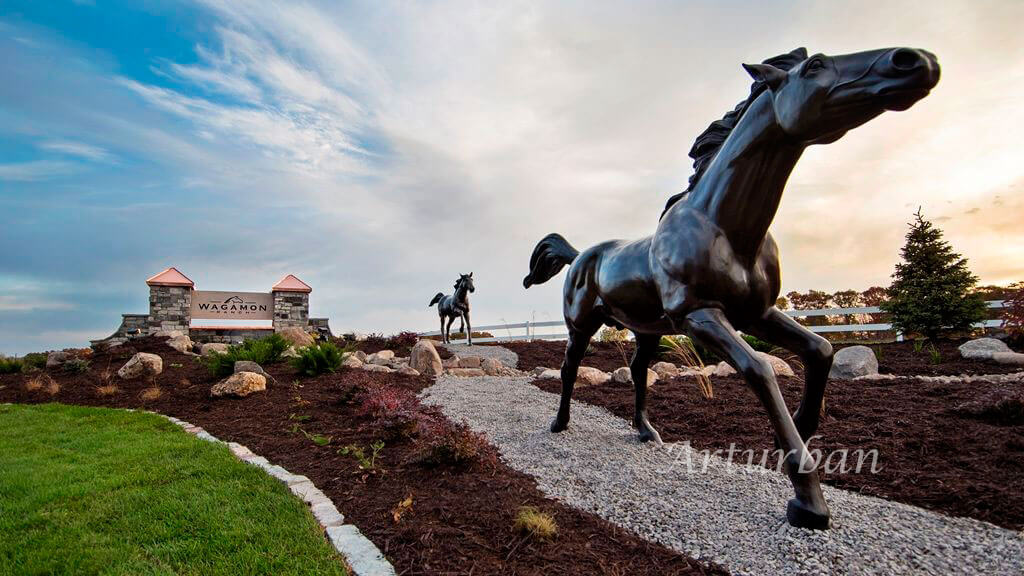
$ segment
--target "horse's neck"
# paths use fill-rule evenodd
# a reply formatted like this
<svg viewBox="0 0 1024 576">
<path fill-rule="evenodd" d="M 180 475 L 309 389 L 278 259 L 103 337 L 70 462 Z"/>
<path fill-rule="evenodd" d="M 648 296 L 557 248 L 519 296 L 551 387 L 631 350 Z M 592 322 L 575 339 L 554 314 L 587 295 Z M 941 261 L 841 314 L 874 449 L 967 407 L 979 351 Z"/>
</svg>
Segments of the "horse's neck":
<svg viewBox="0 0 1024 576">
<path fill-rule="evenodd" d="M 468 291 L 464 285 L 460 284 L 456 290 L 454 294 L 454 298 L 455 302 L 459 304 L 465 304 L 468 300 Z"/>
<path fill-rule="evenodd" d="M 776 214 L 787 179 L 804 149 L 803 145 L 787 141 L 775 118 L 770 92 L 763 92 L 750 106 L 725 142 L 687 201 L 692 208 L 702 211 L 725 232 L 736 254 L 754 259 Z"/>
</svg>

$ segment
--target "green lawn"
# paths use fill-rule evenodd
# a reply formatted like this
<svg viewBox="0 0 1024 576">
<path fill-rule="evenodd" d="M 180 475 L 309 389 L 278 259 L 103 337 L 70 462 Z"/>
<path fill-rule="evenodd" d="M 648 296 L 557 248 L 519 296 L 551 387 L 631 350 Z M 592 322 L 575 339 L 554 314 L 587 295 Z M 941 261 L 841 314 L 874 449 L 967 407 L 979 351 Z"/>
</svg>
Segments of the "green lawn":
<svg viewBox="0 0 1024 576">
<path fill-rule="evenodd" d="M 341 559 L 327 543 L 306 506 L 282 485 L 259 469 L 236 460 L 224 446 L 198 440 L 159 416 L 125 411 L 51 404 L 0 406 L 0 574 L 226 574 L 346 574 Z"/>
</svg>

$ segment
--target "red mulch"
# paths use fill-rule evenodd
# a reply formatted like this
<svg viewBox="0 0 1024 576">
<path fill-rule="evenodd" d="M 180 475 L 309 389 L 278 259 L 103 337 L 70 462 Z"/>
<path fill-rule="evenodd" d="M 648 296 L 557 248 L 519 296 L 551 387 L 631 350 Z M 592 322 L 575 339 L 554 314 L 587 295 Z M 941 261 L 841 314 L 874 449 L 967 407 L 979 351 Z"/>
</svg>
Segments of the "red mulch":
<svg viewBox="0 0 1024 576">
<path fill-rule="evenodd" d="M 338 454 L 339 448 L 353 443 L 365 447 L 381 437 L 381 431 L 370 418 L 359 414 L 354 401 L 359 390 L 370 384 L 386 384 L 417 391 L 431 384 L 429 379 L 351 370 L 304 380 L 285 364 L 264 366 L 279 382 L 246 399 L 210 399 L 207 392 L 214 381 L 196 359 L 177 353 L 158 340 L 147 337 L 107 354 L 94 355 L 89 372 L 81 375 L 49 374 L 60 386 L 60 391 L 52 396 L 43 391 L 27 392 L 23 386 L 33 375 L 0 376 L 0 402 L 47 402 L 147 409 L 181 418 L 203 427 L 225 441 L 237 441 L 295 473 L 306 475 L 333 500 L 340 510 L 381 549 L 401 574 L 726 574 L 721 569 L 694 561 L 659 545 L 649 543 L 593 515 L 581 512 L 544 497 L 532 479 L 499 463 L 473 465 L 467 469 L 433 468 L 417 463 L 421 448 L 413 440 L 388 438 L 375 473 L 362 472 L 352 457 Z M 111 379 L 121 390 L 112 396 L 100 397 L 95 389 L 103 383 L 103 371 L 116 371 L 135 350 L 161 354 L 165 371 L 152 382 L 122 382 L 115 376 Z M 520 506 L 534 506 L 554 515 L 560 532 L 552 542 L 539 542 L 516 534 L 511 526 Z M 292 428 L 298 423 L 307 433 L 331 436 L 331 445 L 320 447 Z M 397 503 L 412 495 L 412 509 L 397 524 L 392 515 Z M 156 384 L 163 394 L 151 402 L 141 400 L 141 390 Z"/>
<path fill-rule="evenodd" d="M 920 351 L 915 352 L 913 342 L 874 344 L 870 345 L 879 360 L 879 373 L 905 376 L 979 374 L 1005 374 L 1022 370 L 1019 366 L 1002 365 L 988 360 L 966 360 L 961 357 L 957 348 L 966 340 L 939 340 L 924 344 Z M 504 342 L 499 344 L 519 354 L 519 369 L 529 371 L 537 367 L 559 369 L 564 357 L 565 341 L 534 341 Z M 615 343 L 592 341 L 582 364 L 606 371 L 612 371 L 628 364 L 634 349 L 633 342 Z M 799 377 L 802 373 L 800 362 L 791 362 L 795 358 L 790 352 L 779 352 L 778 356 L 789 361 Z M 930 349 L 933 344 L 940 357 L 939 363 L 934 365 Z M 836 344 L 836 350 L 850 344 Z"/>
<path fill-rule="evenodd" d="M 851 465 L 856 462 L 855 450 L 878 450 L 879 473 L 824 474 L 823 481 L 839 488 L 923 507 L 954 516 L 969 516 L 1012 529 L 1024 529 L 1024 397 L 1019 386 L 970 383 L 941 384 L 916 381 L 831 381 L 827 390 L 825 414 L 818 432 L 822 436 L 810 443 L 810 449 L 820 449 L 826 456 L 839 448 L 848 448 Z M 713 378 L 714 399 L 702 397 L 695 378 L 678 378 L 657 382 L 649 391 L 649 418 L 665 441 L 689 441 L 696 449 L 727 450 L 733 442 L 737 449 L 773 449 L 773 434 L 765 412 L 741 378 Z M 604 407 L 622 418 L 633 419 L 633 386 L 610 383 L 599 386 L 576 387 L 575 399 Z M 788 405 L 793 411 L 798 406 L 803 384 L 800 378 L 779 378 Z M 555 380 L 539 380 L 534 382 L 546 391 L 558 393 L 561 385 Z"/>
</svg>

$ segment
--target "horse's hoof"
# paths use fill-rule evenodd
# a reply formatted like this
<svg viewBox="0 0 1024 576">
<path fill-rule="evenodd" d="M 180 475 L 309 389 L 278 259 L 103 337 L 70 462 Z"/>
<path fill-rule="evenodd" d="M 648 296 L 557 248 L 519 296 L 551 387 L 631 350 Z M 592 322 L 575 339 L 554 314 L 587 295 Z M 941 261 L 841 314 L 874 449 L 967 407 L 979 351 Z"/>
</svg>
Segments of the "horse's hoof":
<svg viewBox="0 0 1024 576">
<path fill-rule="evenodd" d="M 556 417 L 552 422 L 550 426 L 550 431 L 553 433 L 559 433 L 567 429 L 568 425 L 568 420 L 562 421 Z"/>
<path fill-rule="evenodd" d="M 638 429 L 640 442 L 653 442 L 658 445 L 662 445 L 663 443 L 658 432 L 648 424 L 637 427 Z"/>
<path fill-rule="evenodd" d="M 829 529 L 831 525 L 830 513 L 827 506 L 822 505 L 820 509 L 816 509 L 795 498 L 788 501 L 787 509 L 787 519 L 790 525 L 795 527 L 822 530 Z"/>
</svg>

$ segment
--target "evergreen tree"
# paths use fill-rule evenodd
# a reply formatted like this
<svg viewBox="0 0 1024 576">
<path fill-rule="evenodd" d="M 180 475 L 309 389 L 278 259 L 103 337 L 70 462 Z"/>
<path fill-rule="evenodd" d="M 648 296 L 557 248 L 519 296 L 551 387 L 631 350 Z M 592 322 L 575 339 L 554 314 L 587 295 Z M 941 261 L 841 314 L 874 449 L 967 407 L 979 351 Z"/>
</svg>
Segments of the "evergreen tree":
<svg viewBox="0 0 1024 576">
<path fill-rule="evenodd" d="M 934 339 L 942 330 L 968 330 L 973 323 L 983 320 L 985 309 L 984 300 L 973 291 L 978 279 L 968 269 L 966 259 L 954 252 L 949 243 L 944 240 L 942 231 L 923 218 L 920 209 L 915 214 L 915 222 L 911 223 L 902 252 L 902 261 L 896 265 L 892 283 L 888 290 L 888 301 L 882 304 L 881 308 L 892 315 L 892 325 L 905 334 L 918 333 Z"/>
</svg>

